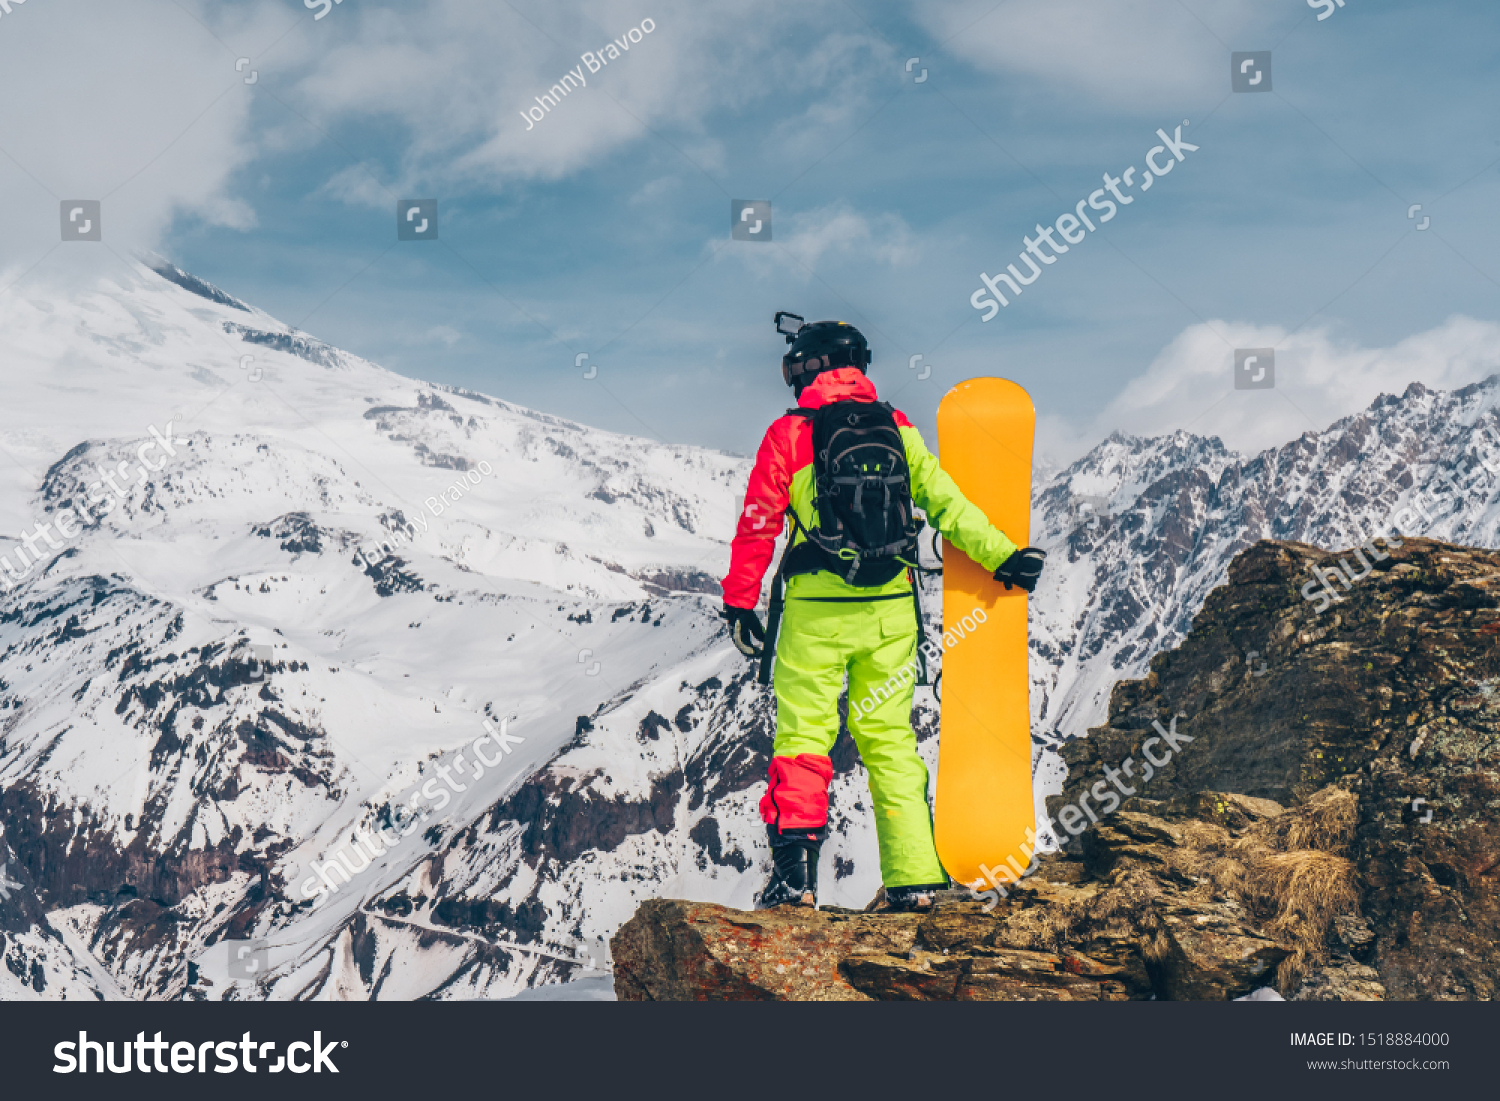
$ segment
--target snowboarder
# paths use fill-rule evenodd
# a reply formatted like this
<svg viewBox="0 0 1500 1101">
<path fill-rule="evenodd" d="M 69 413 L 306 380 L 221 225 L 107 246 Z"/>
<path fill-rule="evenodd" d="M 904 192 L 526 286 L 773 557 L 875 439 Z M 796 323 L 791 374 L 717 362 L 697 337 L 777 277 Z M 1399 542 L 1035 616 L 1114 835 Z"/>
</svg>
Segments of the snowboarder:
<svg viewBox="0 0 1500 1101">
<path fill-rule="evenodd" d="M 894 910 L 927 910 L 948 881 L 934 847 L 927 774 L 910 721 L 920 620 L 913 574 L 922 519 L 911 511 L 914 502 L 945 538 L 1010 586 L 1033 591 L 1046 554 L 1036 548 L 1019 549 L 963 496 L 904 415 L 879 399 L 867 373 L 872 354 L 860 330 L 839 321 L 806 322 L 782 311 L 775 322 L 790 346 L 782 362 L 783 379 L 796 394 L 797 406 L 771 425 L 759 449 L 733 542 L 730 570 L 723 582 L 724 616 L 732 641 L 744 655 L 769 663 L 765 632 L 755 611 L 779 533 L 788 527 L 787 548 L 773 580 L 769 623 L 775 660 L 776 732 L 768 788 L 758 807 L 767 827 L 774 868 L 758 904 L 815 906 L 818 856 L 827 831 L 828 787 L 833 771 L 828 755 L 839 733 L 839 698 L 848 680 L 848 727 L 869 774 L 887 905 Z M 776 638 L 776 623 L 784 606 L 785 620 Z"/>
</svg>

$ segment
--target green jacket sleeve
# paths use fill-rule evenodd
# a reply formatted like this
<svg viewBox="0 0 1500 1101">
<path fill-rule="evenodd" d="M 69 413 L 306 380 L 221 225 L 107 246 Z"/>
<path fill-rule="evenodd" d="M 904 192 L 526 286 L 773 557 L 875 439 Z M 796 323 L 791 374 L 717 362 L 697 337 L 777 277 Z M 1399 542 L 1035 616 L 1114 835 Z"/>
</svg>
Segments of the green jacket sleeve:
<svg viewBox="0 0 1500 1101">
<path fill-rule="evenodd" d="M 950 476 L 943 471 L 915 428 L 905 424 L 901 429 L 911 475 L 914 501 L 926 514 L 930 523 L 951 543 L 988 570 L 994 571 L 1018 548 L 1002 531 L 992 525 L 982 511 L 965 497 Z"/>
</svg>

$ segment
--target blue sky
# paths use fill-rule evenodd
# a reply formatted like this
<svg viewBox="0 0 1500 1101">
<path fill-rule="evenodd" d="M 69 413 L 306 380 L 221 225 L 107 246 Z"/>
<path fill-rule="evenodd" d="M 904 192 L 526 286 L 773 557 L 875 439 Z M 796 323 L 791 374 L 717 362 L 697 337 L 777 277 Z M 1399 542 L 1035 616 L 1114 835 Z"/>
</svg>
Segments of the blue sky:
<svg viewBox="0 0 1500 1101">
<path fill-rule="evenodd" d="M 779 380 L 775 309 L 857 323 L 873 343 L 875 380 L 925 428 L 950 384 L 982 373 L 1013 377 L 1035 396 L 1047 455 L 1068 460 L 1109 431 L 1219 433 L 1234 447 L 1263 447 L 1320 427 L 1411 381 L 1455 386 L 1500 369 L 1500 123 L 1495 114 L 1500 7 L 1477 0 L 1349 0 L 1323 21 L 1305 0 L 930 0 L 924 3 L 581 3 L 345 0 L 320 19 L 296 0 L 63 4 L 35 0 L 0 18 L 0 74 L 32 109 L 0 121 L 1 266 L 13 277 L 52 247 L 58 196 L 102 196 L 115 247 L 145 246 L 310 333 L 409 375 L 467 387 L 602 427 L 749 453 L 790 396 Z M 989 323 L 969 303 L 980 276 L 1017 261 L 1023 239 L 1132 166 L 1187 118 L 1184 137 L 1200 148 L 1057 262 Z M 650 19 L 655 28 L 528 131 L 519 113 L 593 49 Z M 436 243 L 395 242 L 398 198 L 437 198 L 442 238 Z M 1235 391 L 1233 350 L 1277 347 L 1276 391 Z M 772 199 L 773 243 L 730 241 L 730 200 Z M 1270 93 L 1230 92 L 1231 51 L 1272 50 Z M 235 57 L 249 56 L 254 86 L 234 73 Z M 917 353 L 934 369 L 925 381 L 907 363 Z M 600 370 L 585 380 L 577 354 Z"/>
</svg>

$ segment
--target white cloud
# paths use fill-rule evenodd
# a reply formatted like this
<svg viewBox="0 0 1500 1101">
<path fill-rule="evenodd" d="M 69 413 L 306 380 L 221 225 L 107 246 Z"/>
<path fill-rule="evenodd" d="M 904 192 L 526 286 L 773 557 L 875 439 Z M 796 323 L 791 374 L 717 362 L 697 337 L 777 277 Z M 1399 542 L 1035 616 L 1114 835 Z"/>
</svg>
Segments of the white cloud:
<svg viewBox="0 0 1500 1101">
<path fill-rule="evenodd" d="M 510 179 L 555 179 L 601 162 L 630 142 L 657 141 L 662 130 L 672 131 L 672 143 L 709 172 L 722 172 L 726 159 L 721 141 L 700 129 L 707 113 L 794 86 L 807 90 L 819 123 L 853 114 L 864 102 L 859 59 L 885 49 L 868 33 L 826 29 L 810 5 L 779 0 L 739 10 L 675 0 L 660 0 L 649 9 L 654 29 L 595 72 L 580 58 L 642 26 L 645 8 L 603 0 L 529 7 L 525 19 L 508 5 L 459 0 L 404 4 L 399 15 L 384 7 L 346 5 L 333 14 L 348 18 L 349 32 L 304 58 L 308 65 L 296 88 L 296 103 L 320 129 L 351 119 L 394 124 L 402 131 L 406 155 L 388 185 L 393 192 L 437 184 L 494 186 Z M 571 70 L 587 84 L 562 96 L 550 91 Z M 559 101 L 531 124 L 522 115 L 549 94 Z M 795 119 L 785 140 L 799 141 Z M 787 50 L 788 40 L 803 42 L 805 49 Z M 361 184 L 348 195 L 364 202 Z M 809 69 L 805 59 L 815 53 L 820 62 Z"/>
<path fill-rule="evenodd" d="M 394 203 L 392 186 L 382 179 L 382 171 L 378 164 L 361 163 L 350 165 L 337 171 L 325 180 L 312 194 L 313 198 L 331 198 L 350 205 L 383 211 L 391 209 Z"/>
<path fill-rule="evenodd" d="M 899 214 L 885 212 L 866 216 L 843 200 L 810 210 L 782 214 L 773 203 L 773 240 L 770 247 L 740 242 L 724 246 L 718 238 L 704 247 L 717 251 L 718 260 L 737 259 L 749 266 L 757 275 L 808 280 L 824 260 L 873 262 L 894 267 L 915 265 L 921 254 L 921 241 Z"/>
<path fill-rule="evenodd" d="M 243 84 L 250 71 L 237 73 L 235 52 L 217 40 L 193 16 L 193 5 L 128 5 L 106 0 L 80 0 L 66 5 L 37 3 L 12 11 L 0 33 L 0 68 L 11 95 L 0 119 L 0 188 L 7 197 L 0 211 L 0 251 L 13 275 L 58 243 L 58 203 L 65 199 L 101 199 L 105 241 L 116 248 L 154 245 L 173 220 L 184 216 L 242 229 L 254 226 L 254 211 L 230 192 L 230 181 L 256 154 L 246 129 L 255 88 Z M 287 26 L 286 8 L 268 1 L 241 4 L 219 29 L 236 41 L 266 41 Z"/>
<path fill-rule="evenodd" d="M 1500 372 L 1500 325 L 1456 315 L 1439 326 L 1384 348 L 1371 348 L 1334 337 L 1327 329 L 1306 330 L 1289 336 L 1283 328 L 1214 321 L 1188 327 L 1165 348 L 1141 375 L 1131 380 L 1091 423 L 1079 424 L 1053 416 L 1038 424 L 1044 452 L 1057 461 L 1071 461 L 1113 430 L 1149 437 L 1184 430 L 1202 436 L 1218 436 L 1229 448 L 1249 454 L 1286 443 L 1309 431 L 1322 431 L 1338 419 L 1364 410 L 1380 393 L 1399 394 L 1415 381 L 1436 389 L 1457 389 Z M 1273 348 L 1275 352 L 1275 389 L 1236 390 L 1233 376 L 1235 348 Z"/>
<path fill-rule="evenodd" d="M 868 259 L 893 266 L 906 266 L 916 261 L 918 250 L 915 235 L 899 215 L 885 212 L 868 218 L 842 202 L 810 211 L 793 214 L 784 246 L 796 259 L 809 268 L 815 268 L 825 254 L 831 252 Z"/>
<path fill-rule="evenodd" d="M 312 149 L 328 153 L 328 177 L 311 191 L 361 206 L 384 209 L 399 195 L 497 191 L 515 179 L 560 177 L 601 163 L 631 144 L 669 139 L 712 174 L 726 170 L 726 148 L 702 123 L 709 114 L 794 87 L 807 94 L 806 117 L 790 121 L 780 138 L 795 153 L 811 125 L 855 115 L 865 104 L 869 56 L 884 48 L 836 4 L 811 5 L 783 0 L 731 11 L 678 0 L 661 0 L 648 7 L 608 0 L 525 6 L 525 17 L 508 4 L 461 0 L 347 1 L 316 22 L 300 5 L 273 0 L 175 0 L 171 4 L 127 5 L 110 0 L 17 7 L 0 34 L 0 69 L 17 95 L 0 120 L 0 187 L 8 198 L 0 217 L 0 287 L 57 245 L 59 199 L 103 198 L 106 241 L 114 247 L 155 247 L 183 217 L 246 230 L 255 226 L 255 212 L 234 184 L 263 157 Z M 587 79 L 528 133 L 520 113 L 592 51 L 641 24 L 648 13 L 656 28 Z M 106 249 L 69 255 L 69 262 L 109 263 Z"/>
<path fill-rule="evenodd" d="M 1086 94 L 1094 110 L 1182 110 L 1212 95 L 1214 103 L 1228 91 L 1228 52 L 1220 39 L 1233 44 L 1257 13 L 1251 0 L 1196 0 L 1188 6 L 1173 0 L 1132 0 L 1128 3 L 1093 0 L 1009 0 L 997 6 L 992 0 L 921 1 L 912 5 L 914 16 L 956 56 L 986 71 L 1028 77 L 1043 85 Z M 1234 44 L 1233 49 L 1270 48 L 1252 28 L 1253 44 Z"/>
<path fill-rule="evenodd" d="M 629 199 L 631 206 L 646 206 L 669 199 L 680 191 L 682 184 L 681 178 L 675 174 L 656 177 L 640 187 Z"/>
</svg>

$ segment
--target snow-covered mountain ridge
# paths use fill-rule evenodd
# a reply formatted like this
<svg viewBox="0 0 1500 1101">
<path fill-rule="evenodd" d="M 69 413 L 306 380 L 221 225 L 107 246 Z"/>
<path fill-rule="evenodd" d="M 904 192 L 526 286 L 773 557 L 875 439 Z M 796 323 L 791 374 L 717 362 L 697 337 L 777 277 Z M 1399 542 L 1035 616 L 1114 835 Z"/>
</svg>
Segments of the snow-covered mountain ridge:
<svg viewBox="0 0 1500 1101">
<path fill-rule="evenodd" d="M 15 574 L 0 603 L 0 861 L 16 886 L 0 898 L 0 997 L 487 998 L 582 974 L 580 948 L 614 932 L 643 897 L 666 894 L 746 906 L 764 877 L 764 837 L 756 812 L 773 725 L 769 697 L 722 636 L 717 592 L 749 463 L 732 455 L 605 433 L 471 392 L 404 379 L 287 326 L 193 277 L 155 261 L 110 284 L 63 297 L 0 297 L 7 416 L 0 430 L 0 530 L 35 535 L 0 548 Z M 1261 536 L 1347 546 L 1442 472 L 1458 471 L 1473 492 L 1426 534 L 1494 546 L 1495 488 L 1478 459 L 1500 468 L 1500 446 L 1475 428 L 1493 422 L 1494 380 L 1451 395 L 1414 387 L 1324 431 L 1250 458 L 1201 437 L 1112 438 L 1037 488 L 1033 541 L 1051 551 L 1046 582 L 1033 601 L 1033 706 L 1039 743 L 1079 735 L 1102 716 L 1109 689 L 1180 637 L 1236 551 Z M 863 772 L 845 735 L 834 750 L 833 815 L 840 832 L 824 851 L 825 900 L 862 906 L 879 882 Z M 924 758 L 936 764 L 936 704 L 922 688 L 915 715 Z M 230 975 L 228 941 L 254 941 L 265 954 L 250 977 Z M 516 741 L 504 755 L 491 742 L 478 775 L 476 740 L 503 727 Z M 303 888 L 333 862 L 337 889 L 315 900 Z M 396 811 L 427 790 L 410 833 Z M 1087 496 L 1108 512 L 1096 522 L 1077 508 Z"/>
<path fill-rule="evenodd" d="M 1409 505 L 1421 519 L 1419 531 L 1406 522 L 1407 532 L 1480 547 L 1500 546 L 1500 378 L 1492 378 L 1453 392 L 1433 391 L 1414 381 L 1400 397 L 1388 395 L 1324 430 L 1250 457 L 1229 452 L 1217 441 L 1183 433 L 1146 440 L 1114 435 L 1038 490 L 1033 501 L 1039 544 L 1049 550 L 1049 582 L 1033 601 L 1032 658 L 1034 730 L 1048 740 L 1076 737 L 1101 720 L 1112 684 L 1144 674 L 1151 655 L 1181 640 L 1210 589 L 1224 582 L 1233 555 L 1260 539 L 1292 540 L 1331 548 L 1349 548 L 1386 529 Z"/>
<path fill-rule="evenodd" d="M 61 977 L 110 971 L 113 988 L 129 996 L 223 995 L 235 987 L 191 982 L 188 966 L 217 940 L 288 929 L 280 954 L 326 956 L 381 873 L 372 870 L 313 915 L 294 887 L 385 800 L 403 794 L 427 767 L 475 740 L 488 717 L 523 738 L 495 771 L 455 795 L 435 829 L 457 828 L 496 802 L 576 735 L 578 718 L 717 640 L 705 590 L 722 566 L 746 463 L 735 456 L 602 433 L 475 394 L 414 383 L 303 335 L 185 275 L 165 283 L 143 265 L 118 283 L 62 300 L 11 295 L 2 302 L 8 401 L 0 517 L 23 537 L 0 549 L 6 571 L 0 618 L 0 779 L 4 829 L 0 861 L 54 920 L 92 946 L 84 959 L 48 938 L 30 910 L 6 915 L 8 973 L 33 993 L 56 997 Z M 461 938 L 454 964 L 403 963 L 403 997 L 428 993 L 474 952 Z M 516 953 L 483 991 L 521 989 L 546 957 Z M 285 996 L 350 996 L 333 968 Z M 391 934 L 428 962 L 427 931 L 403 926 Z M 431 827 L 405 846 L 431 849 Z M 414 858 L 398 849 L 381 866 Z"/>
</svg>

